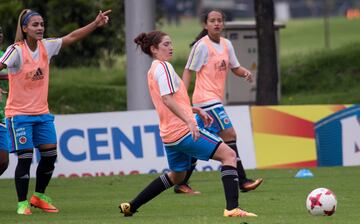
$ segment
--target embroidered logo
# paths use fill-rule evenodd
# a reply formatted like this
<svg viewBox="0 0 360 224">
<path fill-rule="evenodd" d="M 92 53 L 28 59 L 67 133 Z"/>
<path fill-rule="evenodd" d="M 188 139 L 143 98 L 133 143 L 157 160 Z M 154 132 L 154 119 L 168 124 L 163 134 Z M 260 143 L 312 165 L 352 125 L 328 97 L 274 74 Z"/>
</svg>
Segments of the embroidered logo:
<svg viewBox="0 0 360 224">
<path fill-rule="evenodd" d="M 27 142 L 27 138 L 25 136 L 21 136 L 19 139 L 19 143 L 24 144 Z"/>
</svg>

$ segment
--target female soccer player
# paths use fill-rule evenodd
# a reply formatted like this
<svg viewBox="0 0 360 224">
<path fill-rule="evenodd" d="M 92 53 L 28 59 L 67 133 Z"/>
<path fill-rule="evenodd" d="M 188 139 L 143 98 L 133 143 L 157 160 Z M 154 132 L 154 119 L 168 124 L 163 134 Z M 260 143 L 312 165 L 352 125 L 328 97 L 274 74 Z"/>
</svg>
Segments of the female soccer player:
<svg viewBox="0 0 360 224">
<path fill-rule="evenodd" d="M 7 129 L 6 130 L 5 119 L 4 110 L 6 101 L 7 93 L 6 89 L 7 89 L 8 84 L 7 83 L 7 72 L 5 71 L 1 71 L 0 74 L 0 176 L 4 173 L 8 166 L 9 162 L 9 137 Z M 4 38 L 1 26 L 0 29 L 0 46 L 3 42 L 3 38 Z M 4 53 L 1 49 L 0 52 L 0 56 L 1 58 Z"/>
<path fill-rule="evenodd" d="M 192 102 L 195 107 L 199 107 L 203 109 L 214 119 L 212 126 L 205 128 L 212 133 L 216 134 L 221 137 L 223 141 L 235 151 L 237 156 L 237 168 L 239 179 L 239 189 L 244 192 L 256 189 L 262 183 L 262 179 L 251 180 L 247 178 L 238 152 L 235 131 L 222 103 L 224 96 L 225 83 L 229 67 L 234 74 L 252 83 L 253 77 L 250 71 L 240 65 L 237 59 L 231 42 L 221 36 L 224 26 L 224 14 L 216 9 L 204 14 L 204 16 L 202 20 L 204 27 L 200 34 L 197 37 L 195 41 L 191 44 L 192 48 L 182 77 L 186 87 L 189 87 L 191 80 L 191 71 L 196 72 L 195 88 L 193 93 Z M 186 184 L 196 164 L 196 160 L 193 160 L 193 165 L 182 183 L 174 188 L 176 193 L 194 193 L 194 191 Z M 198 119 L 199 126 L 203 127 L 202 121 Z"/>
<path fill-rule="evenodd" d="M 57 143 L 54 122 L 54 116 L 49 112 L 47 99 L 48 93 L 49 69 L 50 58 L 58 54 L 60 48 L 65 47 L 83 38 L 99 27 L 101 27 L 108 23 L 108 14 L 111 10 L 104 12 L 100 11 L 95 20 L 84 27 L 80 28 L 61 38 L 43 39 L 44 31 L 44 19 L 39 13 L 25 8 L 20 14 L 18 21 L 15 43 L 9 47 L 3 56 L 0 60 L 0 70 L 4 68 L 8 68 L 9 78 L 9 94 L 5 110 L 6 122 L 9 128 L 12 144 L 12 152 L 16 153 L 18 157 L 18 161 L 15 173 L 15 183 L 18 199 L 18 204 L 17 213 L 24 215 L 31 215 L 30 204 L 47 212 L 57 213 L 59 210 L 52 203 L 50 198 L 44 194 L 47 186 L 52 176 L 57 155 Z M 36 171 L 36 183 L 35 192 L 28 203 L 27 198 L 30 174 L 29 173 L 33 155 L 33 148 L 38 148 L 41 154 L 41 158 Z"/>
<path fill-rule="evenodd" d="M 223 215 L 227 217 L 236 216 L 257 216 L 254 214 L 243 210 L 238 207 L 238 178 L 236 170 L 236 154 L 216 136 L 198 127 L 192 112 L 198 113 L 205 125 L 209 125 L 212 120 L 204 111 L 199 108 L 191 107 L 189 98 L 185 87 L 181 78 L 177 75 L 172 66 L 168 61 L 172 58 L 173 51 L 171 39 L 167 34 L 160 31 L 153 31 L 148 33 L 142 33 L 137 36 L 134 41 L 143 51 L 154 59 L 149 70 L 147 75 L 149 91 L 160 120 L 160 134 L 166 151 L 170 172 L 162 175 L 154 180 L 134 199 L 130 202 L 126 203 L 121 203 L 119 207 L 124 216 L 131 216 L 136 212 L 138 208 L 158 195 L 165 190 L 182 181 L 186 172 L 191 167 L 191 157 L 203 160 L 213 159 L 222 162 L 221 174 L 226 200 L 226 208 Z"/>
</svg>

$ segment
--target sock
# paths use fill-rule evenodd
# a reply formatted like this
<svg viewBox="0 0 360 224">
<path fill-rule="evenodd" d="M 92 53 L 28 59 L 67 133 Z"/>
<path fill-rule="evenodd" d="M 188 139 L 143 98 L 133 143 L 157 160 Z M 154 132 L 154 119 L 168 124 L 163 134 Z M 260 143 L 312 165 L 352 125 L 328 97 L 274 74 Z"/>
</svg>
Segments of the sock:
<svg viewBox="0 0 360 224">
<path fill-rule="evenodd" d="M 49 149 L 40 151 L 41 157 L 41 158 L 38 165 L 36 173 L 36 183 L 35 192 L 41 193 L 45 193 L 45 190 L 49 183 L 51 179 L 53 171 L 54 171 L 54 166 L 57 156 L 57 152 L 56 148 L 53 148 Z"/>
<path fill-rule="evenodd" d="M 239 155 L 236 143 L 236 141 L 230 141 L 225 143 L 236 152 L 237 160 L 237 169 L 239 180 L 239 185 L 241 185 L 247 181 L 247 179 L 246 174 L 244 169 L 240 158 Z"/>
<path fill-rule="evenodd" d="M 238 186 L 238 177 L 237 172 L 235 167 L 229 166 L 225 165 L 227 166 L 222 166 L 221 171 L 222 180 L 223 184 L 226 201 L 226 208 L 227 210 L 231 210 L 238 207 L 238 197 L 239 193 Z"/>
<path fill-rule="evenodd" d="M 193 157 L 192 157 L 191 161 L 191 165 L 190 169 L 186 172 L 186 175 L 183 181 L 179 184 L 177 185 L 182 185 L 187 184 L 197 164 L 197 159 Z"/>
<path fill-rule="evenodd" d="M 173 186 L 173 184 L 166 173 L 153 180 L 142 192 L 141 191 L 135 199 L 130 202 L 131 206 L 131 212 L 135 212 L 139 207 L 151 200 L 164 191 L 169 188 Z"/>
<path fill-rule="evenodd" d="M 18 199 L 19 202 L 27 200 L 27 196 L 29 184 L 30 174 L 30 167 L 32 162 L 33 152 L 31 151 L 26 151 L 24 152 L 18 152 L 18 162 L 15 171 L 15 183 Z"/>
</svg>

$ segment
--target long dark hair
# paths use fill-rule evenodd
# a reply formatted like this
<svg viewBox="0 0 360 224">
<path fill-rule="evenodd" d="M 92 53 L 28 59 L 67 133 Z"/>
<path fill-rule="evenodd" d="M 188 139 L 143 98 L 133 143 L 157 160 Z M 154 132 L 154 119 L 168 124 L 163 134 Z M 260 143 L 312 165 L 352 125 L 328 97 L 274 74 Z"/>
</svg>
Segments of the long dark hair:
<svg viewBox="0 0 360 224">
<path fill-rule="evenodd" d="M 206 24 L 208 19 L 209 13 L 213 11 L 218 12 L 222 15 L 223 21 L 225 21 L 225 13 L 218 9 L 209 9 L 211 10 L 207 10 L 201 14 L 201 20 L 202 24 Z M 189 46 L 191 47 L 199 40 L 203 37 L 207 35 L 208 33 L 208 29 L 207 31 L 204 27 L 200 33 L 199 33 L 195 39 Z"/>
<path fill-rule="evenodd" d="M 144 33 L 140 33 L 134 40 L 134 41 L 137 45 L 141 47 L 142 51 L 146 54 L 152 57 L 151 46 L 154 46 L 155 48 L 159 48 L 158 47 L 161 42 L 163 37 L 166 36 L 167 36 L 167 34 L 161 31 L 150 31 L 152 32 Z"/>
</svg>

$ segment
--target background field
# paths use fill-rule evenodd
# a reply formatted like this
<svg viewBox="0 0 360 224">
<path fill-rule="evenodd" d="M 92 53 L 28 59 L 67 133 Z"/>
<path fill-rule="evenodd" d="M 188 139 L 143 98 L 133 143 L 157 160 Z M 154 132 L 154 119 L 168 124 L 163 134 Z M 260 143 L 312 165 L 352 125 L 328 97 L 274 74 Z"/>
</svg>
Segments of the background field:
<svg viewBox="0 0 360 224">
<path fill-rule="evenodd" d="M 13 180 L 0 180 L 0 223 L 31 223 L 35 224 L 48 223 L 123 223 L 146 224 L 162 224 L 166 223 L 177 224 L 189 223 L 194 224 L 215 224 L 219 223 L 244 224 L 298 224 L 302 223 L 313 224 L 351 224 L 358 223 L 360 216 L 358 209 L 360 198 L 358 191 L 360 187 L 359 177 L 360 173 L 359 167 L 312 168 L 315 177 L 310 179 L 298 179 L 293 177 L 298 170 L 292 169 L 248 170 L 249 177 L 263 177 L 265 180 L 262 186 L 254 192 L 240 193 L 240 201 L 243 208 L 257 213 L 260 217 L 254 218 L 223 218 L 222 214 L 225 202 L 219 172 L 196 172 L 192 179 L 192 186 L 202 191 L 200 196 L 190 196 L 174 194 L 172 189 L 165 192 L 148 204 L 144 205 L 135 216 L 126 218 L 121 215 L 117 207 L 120 202 L 131 200 L 141 189 L 157 175 L 140 175 L 63 179 L 53 179 L 47 192 L 53 198 L 54 202 L 60 209 L 60 214 L 46 214 L 36 209 L 32 209 L 34 215 L 27 217 L 16 215 L 16 197 Z M 338 200 L 338 209 L 332 217 L 313 217 L 307 213 L 305 205 L 306 196 L 312 190 L 319 187 L 327 187 L 334 191 Z M 34 189 L 34 180 L 32 180 L 29 193 Z"/>
<path fill-rule="evenodd" d="M 349 21 L 340 17 L 330 18 L 331 49 L 326 50 L 324 44 L 324 36 L 323 19 L 310 19 L 292 20 L 286 23 L 286 28 L 280 30 L 280 54 L 282 93 L 281 104 L 340 104 L 347 103 L 351 104 L 360 103 L 360 59 L 360 37 L 360 20 Z M 114 68 L 108 68 L 104 65 L 99 68 L 95 67 L 59 69 L 53 68 L 52 73 L 49 100 L 50 107 L 53 113 L 58 114 L 115 111 L 126 110 L 126 58 L 118 55 L 116 64 Z M 158 27 L 171 35 L 174 46 L 174 58 L 172 62 L 177 72 L 181 76 L 189 50 L 189 45 L 200 31 L 201 27 L 197 19 L 184 19 L 180 26 L 168 26 Z"/>
</svg>

